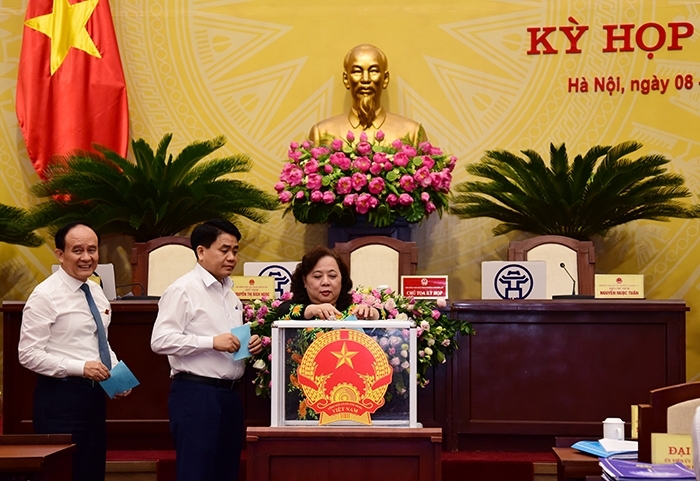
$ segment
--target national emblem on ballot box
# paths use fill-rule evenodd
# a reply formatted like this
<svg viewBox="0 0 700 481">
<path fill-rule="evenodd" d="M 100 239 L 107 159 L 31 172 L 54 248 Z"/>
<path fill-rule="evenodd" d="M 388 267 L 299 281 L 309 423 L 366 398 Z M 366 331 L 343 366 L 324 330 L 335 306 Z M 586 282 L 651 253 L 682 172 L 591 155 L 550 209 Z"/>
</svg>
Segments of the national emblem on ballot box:
<svg viewBox="0 0 700 481">
<path fill-rule="evenodd" d="M 361 425 L 418 427 L 416 405 L 417 401 L 416 364 L 417 341 L 415 325 L 409 321 L 330 321 L 317 320 L 313 321 L 277 321 L 272 326 L 272 426 L 327 425 Z M 395 359 L 398 352 L 403 352 L 402 363 L 390 363 L 389 359 Z"/>
</svg>

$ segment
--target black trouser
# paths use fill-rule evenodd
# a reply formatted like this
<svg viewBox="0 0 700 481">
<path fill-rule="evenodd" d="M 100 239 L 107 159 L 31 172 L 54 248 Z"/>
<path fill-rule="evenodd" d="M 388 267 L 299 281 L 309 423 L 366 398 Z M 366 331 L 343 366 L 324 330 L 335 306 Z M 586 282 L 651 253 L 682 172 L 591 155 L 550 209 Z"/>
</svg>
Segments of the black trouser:
<svg viewBox="0 0 700 481">
<path fill-rule="evenodd" d="M 39 434 L 72 434 L 72 441 L 76 446 L 73 459 L 73 481 L 105 481 L 106 449 L 106 396 L 99 383 L 90 381 L 84 378 L 71 378 L 61 379 L 42 376 L 38 376 L 34 397 L 33 423 L 35 432 Z"/>
<path fill-rule="evenodd" d="M 217 387 L 202 383 L 183 380 L 176 377 L 172 382 L 169 395 L 169 404 L 170 425 L 176 450 L 177 481 L 237 481 L 244 429 L 244 418 L 242 401 L 236 389 Z"/>
</svg>

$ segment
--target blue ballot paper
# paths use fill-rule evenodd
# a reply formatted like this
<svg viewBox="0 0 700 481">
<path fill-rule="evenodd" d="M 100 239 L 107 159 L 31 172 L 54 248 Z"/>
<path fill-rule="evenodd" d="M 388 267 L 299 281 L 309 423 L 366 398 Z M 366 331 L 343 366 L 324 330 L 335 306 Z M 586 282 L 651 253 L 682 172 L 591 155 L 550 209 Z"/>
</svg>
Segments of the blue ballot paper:
<svg viewBox="0 0 700 481">
<path fill-rule="evenodd" d="M 239 350 L 233 353 L 233 360 L 241 360 L 250 357 L 251 355 L 249 351 L 248 346 L 251 336 L 250 328 L 250 324 L 246 323 L 241 326 L 231 329 L 231 333 L 238 338 L 240 342 L 240 346 Z"/>
<path fill-rule="evenodd" d="M 341 320 L 348 321 L 356 321 L 358 320 L 356 316 L 354 315 L 350 315 L 346 317 Z M 364 332 L 366 331 L 364 329 L 360 328 L 345 327 L 344 329 L 354 330 L 365 333 Z"/>
<path fill-rule="evenodd" d="M 104 381 L 100 382 L 101 386 L 111 399 L 117 394 L 124 392 L 140 384 L 133 374 L 123 361 L 121 361 L 115 365 L 110 372 L 111 374 L 110 378 Z"/>
</svg>

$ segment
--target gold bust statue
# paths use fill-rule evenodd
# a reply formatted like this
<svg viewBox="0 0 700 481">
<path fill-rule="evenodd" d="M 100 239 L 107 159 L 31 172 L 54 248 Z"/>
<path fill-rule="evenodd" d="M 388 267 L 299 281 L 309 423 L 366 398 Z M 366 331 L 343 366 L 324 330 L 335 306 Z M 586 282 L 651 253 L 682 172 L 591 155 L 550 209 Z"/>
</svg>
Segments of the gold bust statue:
<svg viewBox="0 0 700 481">
<path fill-rule="evenodd" d="M 416 145 L 427 138 L 420 124 L 410 119 L 387 112 L 381 104 L 382 91 L 389 85 L 388 63 L 385 54 L 377 47 L 367 44 L 361 44 L 348 51 L 344 61 L 343 83 L 350 92 L 352 99 L 352 106 L 350 112 L 323 120 L 313 126 L 308 137 L 316 145 L 327 138 L 345 138 L 350 130 L 358 139 L 360 133 L 365 131 L 371 141 L 378 130 L 382 131 L 389 142 L 408 136 L 409 140 Z"/>
</svg>

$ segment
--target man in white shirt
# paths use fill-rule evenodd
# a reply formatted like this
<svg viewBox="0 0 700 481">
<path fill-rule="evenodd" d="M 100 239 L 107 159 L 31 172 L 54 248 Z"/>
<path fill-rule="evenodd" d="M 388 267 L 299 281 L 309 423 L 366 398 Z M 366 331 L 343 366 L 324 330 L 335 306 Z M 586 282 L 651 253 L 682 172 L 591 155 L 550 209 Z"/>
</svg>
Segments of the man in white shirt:
<svg viewBox="0 0 700 481">
<path fill-rule="evenodd" d="M 110 368 L 119 361 L 107 342 L 107 331 L 111 317 L 110 304 L 99 285 L 89 280 L 98 264 L 98 236 L 89 225 L 76 221 L 63 227 L 55 235 L 55 253 L 61 265 L 57 271 L 36 287 L 25 304 L 18 348 L 19 361 L 25 367 L 38 374 L 34 398 L 33 422 L 35 431 L 42 434 L 69 433 L 76 445 L 73 468 L 73 479 L 83 481 L 104 481 L 106 457 L 106 397 L 98 382 L 110 378 Z"/>
<path fill-rule="evenodd" d="M 234 361 L 232 354 L 240 349 L 240 340 L 231 333 L 231 329 L 242 325 L 242 304 L 233 291 L 230 276 L 237 262 L 240 233 L 232 223 L 224 220 L 211 220 L 195 227 L 189 240 L 198 260 L 193 270 L 178 279 L 166 289 L 159 302 L 159 312 L 152 332 L 151 347 L 155 353 L 169 355 L 172 382 L 168 401 L 171 431 L 176 449 L 177 480 L 182 481 L 237 481 L 243 437 L 244 415 L 237 384 L 244 373 L 245 361 Z M 254 334 L 248 345 L 249 352 L 256 354 L 262 350 L 261 340 Z"/>
</svg>

